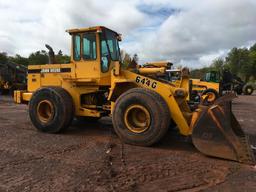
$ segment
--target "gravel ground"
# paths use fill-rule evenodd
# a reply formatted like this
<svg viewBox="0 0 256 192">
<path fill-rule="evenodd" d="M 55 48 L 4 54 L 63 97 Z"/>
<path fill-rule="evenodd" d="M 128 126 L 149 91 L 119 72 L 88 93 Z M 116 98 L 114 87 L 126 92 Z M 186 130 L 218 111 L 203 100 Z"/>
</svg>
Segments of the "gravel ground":
<svg viewBox="0 0 256 192">
<path fill-rule="evenodd" d="M 191 144 L 188 139 L 180 136 L 171 131 L 166 136 L 161 142 L 153 147 L 139 147 L 122 144 L 113 132 L 111 119 L 105 117 L 97 123 L 84 124 L 74 121 L 69 130 L 61 134 L 46 134 L 36 131 L 29 119 L 26 105 L 15 105 L 10 97 L 0 96 L 0 192 L 7 191 L 85 191 L 189 191 L 256 191 L 256 170 L 253 166 L 207 157 L 197 151 Z M 256 94 L 249 96 L 241 96 L 233 102 L 233 110 L 243 129 L 247 132 L 256 134 Z"/>
</svg>

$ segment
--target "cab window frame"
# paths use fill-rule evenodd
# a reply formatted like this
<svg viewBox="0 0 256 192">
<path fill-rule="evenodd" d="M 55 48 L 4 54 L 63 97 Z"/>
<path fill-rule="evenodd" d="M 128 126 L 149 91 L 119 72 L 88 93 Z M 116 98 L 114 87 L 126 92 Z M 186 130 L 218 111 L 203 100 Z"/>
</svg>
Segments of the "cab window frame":
<svg viewBox="0 0 256 192">
<path fill-rule="evenodd" d="M 116 45 L 113 44 L 113 50 L 115 45 L 116 47 L 116 51 L 115 49 L 116 54 L 118 54 L 119 58 L 118 56 L 115 60 L 112 56 L 112 54 L 111 54 L 109 45 L 107 36 L 107 32 L 114 33 L 116 36 L 115 32 L 112 31 L 108 29 L 104 29 L 104 31 L 99 35 L 100 45 L 99 44 L 100 52 L 100 58 L 101 56 L 100 60 L 101 70 L 102 73 L 105 73 L 109 72 L 109 68 L 110 68 L 111 61 L 120 61 L 120 49 L 119 44 L 117 38 L 116 41 Z M 101 58 L 102 60 L 102 42 L 104 42 L 105 40 L 107 50 L 109 54 L 110 59 L 110 63 L 109 61 L 108 64 L 107 69 L 104 69 L 102 63 Z"/>
<path fill-rule="evenodd" d="M 81 44 L 81 58 L 86 61 L 94 61 L 98 59 L 97 48 L 98 47 L 97 42 L 97 36 L 95 32 L 86 32 L 82 34 L 82 38 L 80 39 L 82 39 Z M 88 35 L 88 34 L 92 35 L 90 34 L 94 35 L 95 41 L 95 58 L 89 58 L 91 59 L 85 58 L 84 53 L 84 36 Z"/>
<path fill-rule="evenodd" d="M 102 51 L 102 42 L 104 42 L 105 40 L 106 44 L 106 45 L 108 53 L 109 53 L 109 49 L 107 44 L 105 35 L 104 33 L 106 32 L 102 32 L 99 36 L 100 42 L 100 46 L 99 44 L 100 50 L 100 56 L 101 56 L 100 60 L 101 72 L 103 73 L 107 73 L 109 71 L 110 65 L 111 62 L 108 62 L 108 65 L 106 71 L 103 67 L 102 60 L 102 54 L 103 56 Z M 111 55 L 110 53 L 110 57 L 112 61 Z"/>
<path fill-rule="evenodd" d="M 82 57 L 81 56 L 81 50 L 82 52 L 81 45 L 81 34 L 74 34 L 73 37 L 73 60 L 76 61 L 80 61 Z M 80 47 L 79 54 L 79 58 L 76 57 L 76 52 L 75 51 L 77 47 L 76 48 L 77 42 L 76 41 L 76 37 L 79 37 L 80 39 L 80 45 L 79 49 Z"/>
</svg>

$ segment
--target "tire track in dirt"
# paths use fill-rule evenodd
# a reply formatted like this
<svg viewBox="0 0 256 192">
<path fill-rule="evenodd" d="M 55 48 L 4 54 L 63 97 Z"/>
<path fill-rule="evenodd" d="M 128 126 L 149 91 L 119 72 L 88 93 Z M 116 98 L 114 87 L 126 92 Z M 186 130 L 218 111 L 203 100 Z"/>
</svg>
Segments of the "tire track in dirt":
<svg viewBox="0 0 256 192">
<path fill-rule="evenodd" d="M 90 143 L 85 142 L 67 146 L 56 150 L 46 150 L 43 152 L 34 153 L 30 151 L 18 151 L 18 149 L 12 148 L 2 149 L 0 154 L 7 153 L 17 156 L 28 156 L 23 159 L 9 162 L 0 166 L 0 169 L 10 169 L 10 167 L 14 169 L 20 168 L 35 164 L 39 162 L 45 161 L 49 163 L 61 161 L 63 167 L 67 167 L 72 166 L 73 172 L 61 171 L 61 178 L 53 184 L 49 181 L 44 181 L 32 182 L 30 178 L 30 174 L 12 177 L 7 177 L 0 175 L 0 179 L 8 189 L 9 188 L 17 189 L 28 184 L 30 188 L 35 190 L 45 185 L 44 189 L 57 190 L 59 187 L 63 190 L 72 191 L 82 185 L 85 191 L 91 191 L 92 188 L 96 186 L 98 190 L 115 191 L 129 191 L 144 190 L 155 182 L 160 182 L 173 183 L 170 188 L 177 190 L 182 190 L 197 187 L 201 187 L 213 185 L 222 181 L 228 174 L 230 170 L 224 170 L 225 175 L 220 179 L 219 173 L 223 172 L 220 168 L 213 165 L 209 165 L 209 162 L 199 162 L 197 158 L 193 159 L 193 158 L 188 159 L 180 157 L 164 158 L 158 161 L 142 161 L 138 166 L 138 159 L 134 162 L 128 160 L 123 163 L 120 153 L 116 153 L 121 150 L 121 147 L 110 144 L 102 150 L 105 151 L 110 147 L 112 148 L 110 152 L 105 154 L 101 154 L 101 160 L 83 161 L 66 161 L 64 156 L 73 152 L 88 148 Z M 60 174 L 56 172 L 52 175 L 58 176 Z M 58 183 L 61 182 L 64 187 L 63 189 Z M 203 171 L 202 167 L 209 167 Z M 81 175 L 85 178 L 81 182 Z M 183 182 L 174 182 L 176 181 L 185 181 Z M 84 167 L 86 163 L 88 167 Z M 206 176 L 208 177 L 202 177 L 202 175 Z M 15 180 L 9 179 L 7 178 L 12 178 Z"/>
<path fill-rule="evenodd" d="M 98 170 L 90 171 L 91 167 L 88 167 L 89 173 L 83 177 L 86 184 L 86 186 L 83 185 L 83 190 L 87 191 L 91 191 L 92 188 L 96 186 L 96 190 L 109 191 L 137 191 L 135 190 L 143 191 L 153 191 L 158 190 L 153 188 L 150 190 L 150 186 L 155 186 L 154 182 L 157 182 L 159 187 L 159 182 L 165 182 L 170 185 L 166 186 L 170 191 L 182 190 L 194 188 L 202 189 L 224 181 L 231 171 L 230 168 L 216 164 L 202 161 L 198 161 L 198 159 L 193 159 L 188 162 L 178 163 L 177 159 L 167 158 L 163 159 L 158 162 L 149 162 L 151 161 L 144 162 L 140 165 L 135 165 L 129 161 L 125 167 L 120 161 L 114 160 L 116 155 L 110 157 L 106 156 L 106 160 L 101 163 L 95 161 L 94 165 Z M 78 185 L 81 180 L 71 179 L 73 180 L 68 183 L 69 189 L 77 189 Z M 81 172 L 77 171 L 73 174 L 83 175 Z"/>
</svg>

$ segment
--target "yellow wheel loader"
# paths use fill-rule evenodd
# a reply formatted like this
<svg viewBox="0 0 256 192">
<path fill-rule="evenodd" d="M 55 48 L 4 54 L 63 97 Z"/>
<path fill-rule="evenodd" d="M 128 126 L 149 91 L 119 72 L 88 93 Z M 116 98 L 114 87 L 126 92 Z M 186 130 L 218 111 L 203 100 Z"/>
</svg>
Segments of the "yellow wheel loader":
<svg viewBox="0 0 256 192">
<path fill-rule="evenodd" d="M 237 75 L 233 74 L 228 70 L 225 70 L 221 73 L 217 71 L 210 71 L 205 74 L 203 78 L 204 79 L 192 79 L 193 83 L 193 90 L 195 90 L 202 93 L 202 95 L 206 95 L 208 96 L 208 100 L 209 102 L 213 102 L 220 96 L 226 92 L 234 92 L 239 95 L 243 94 L 246 95 L 250 95 L 253 93 L 254 89 L 252 85 L 243 81 Z"/>
<path fill-rule="evenodd" d="M 211 104 L 217 99 L 221 96 L 220 83 L 216 82 L 212 82 L 204 80 L 198 79 L 189 79 L 191 80 L 187 83 L 190 83 L 190 86 L 187 86 L 192 88 L 191 92 L 190 97 L 187 98 L 188 100 L 197 101 L 195 100 L 199 101 L 200 96 L 207 96 L 206 101 L 207 99 L 208 104 Z M 181 74 L 181 69 L 167 69 L 165 79 L 167 79 L 172 82 L 178 85 L 180 84 Z"/>
<path fill-rule="evenodd" d="M 212 103 L 222 95 L 221 92 L 220 87 L 220 83 L 214 82 L 208 82 L 203 80 L 197 79 L 192 79 L 193 88 L 192 88 L 193 90 L 198 92 L 202 94 L 200 95 L 204 95 L 208 96 L 207 101 L 210 103 Z"/>
<path fill-rule="evenodd" d="M 15 91 L 14 98 L 16 103 L 28 103 L 30 119 L 35 127 L 42 132 L 56 133 L 68 128 L 74 117 L 87 117 L 98 118 L 111 115 L 115 132 L 124 143 L 142 146 L 150 146 L 159 141 L 166 134 L 171 120 L 175 122 L 181 135 L 192 136 L 193 143 L 198 150 L 207 155 L 251 164 L 255 162 L 254 150 L 250 136 L 244 133 L 231 110 L 231 95 L 219 98 L 214 104 L 209 107 L 200 104 L 192 111 L 186 99 L 190 93 L 189 82 L 189 73 L 187 69 L 182 69 L 182 77 L 179 84 L 175 84 L 157 77 L 160 73 L 165 73 L 168 68 L 168 63 L 160 62 L 150 66 L 141 67 L 137 66 L 129 66 L 124 70 L 120 61 L 119 41 L 121 40 L 121 35 L 105 27 L 99 26 L 87 28 L 66 30 L 72 36 L 71 63 L 67 64 L 58 64 L 30 65 L 28 69 L 28 91 Z"/>
</svg>

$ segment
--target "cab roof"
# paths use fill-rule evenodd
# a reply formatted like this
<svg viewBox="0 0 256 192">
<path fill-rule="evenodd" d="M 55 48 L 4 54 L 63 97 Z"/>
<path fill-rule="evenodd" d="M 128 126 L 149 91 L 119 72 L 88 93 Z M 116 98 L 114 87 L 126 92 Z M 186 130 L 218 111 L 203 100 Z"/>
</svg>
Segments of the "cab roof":
<svg viewBox="0 0 256 192">
<path fill-rule="evenodd" d="M 117 35 L 121 35 L 120 34 L 106 27 L 102 26 L 95 26 L 86 28 L 81 28 L 69 29 L 65 31 L 68 32 L 70 34 L 78 33 L 87 32 L 91 32 L 89 31 L 94 32 L 98 30 L 101 30 L 106 29 L 111 31 L 117 34 Z"/>
</svg>

